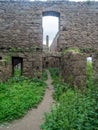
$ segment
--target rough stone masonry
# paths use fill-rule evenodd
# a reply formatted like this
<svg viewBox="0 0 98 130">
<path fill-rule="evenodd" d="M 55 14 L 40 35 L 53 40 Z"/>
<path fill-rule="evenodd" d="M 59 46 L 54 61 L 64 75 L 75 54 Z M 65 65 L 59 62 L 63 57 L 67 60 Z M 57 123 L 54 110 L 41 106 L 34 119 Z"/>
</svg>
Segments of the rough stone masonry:
<svg viewBox="0 0 98 130">
<path fill-rule="evenodd" d="M 42 42 L 43 38 L 42 17 L 44 16 L 48 16 L 50 15 L 55 16 L 59 18 L 59 35 L 56 44 L 52 44 L 51 49 L 53 51 L 55 50 L 60 51 L 64 48 L 73 47 L 78 47 L 82 49 L 84 52 L 84 50 L 94 52 L 98 50 L 98 2 L 81 2 L 75 3 L 77 2 L 59 1 L 51 1 L 43 2 L 37 1 L 33 2 L 29 2 L 7 1 L 2 1 L 4 0 L 0 1 L 0 58 L 0 78 L 2 81 L 2 75 L 4 80 L 6 79 L 13 74 L 14 68 L 16 64 L 20 63 L 22 67 L 21 66 L 22 75 L 24 75 L 30 77 L 36 77 L 41 78 L 42 72 L 42 49 L 43 47 Z"/>
</svg>

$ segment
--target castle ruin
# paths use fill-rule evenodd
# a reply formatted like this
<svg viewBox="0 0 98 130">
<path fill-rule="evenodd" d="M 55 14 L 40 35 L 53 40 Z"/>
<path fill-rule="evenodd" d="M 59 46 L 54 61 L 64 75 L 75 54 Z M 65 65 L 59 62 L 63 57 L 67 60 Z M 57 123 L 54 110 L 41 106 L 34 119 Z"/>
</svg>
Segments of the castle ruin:
<svg viewBox="0 0 98 130">
<path fill-rule="evenodd" d="M 74 84 L 76 85 L 85 80 L 86 78 L 86 66 L 84 67 L 86 64 L 86 57 L 91 56 L 93 57 L 93 64 L 94 74 L 97 80 L 98 78 L 98 56 L 97 58 L 98 52 L 98 2 L 81 2 L 57 1 L 50 1 L 44 2 L 36 1 L 32 2 L 4 1 L 0 1 L 0 81 L 5 81 L 9 77 L 14 75 L 14 67 L 20 63 L 21 69 L 21 75 L 29 77 L 34 77 L 41 78 L 42 74 L 42 68 L 52 66 L 50 67 L 55 67 L 55 65 L 59 66 L 63 72 L 62 75 L 69 74 L 69 76 L 72 71 L 72 76 L 75 77 L 76 82 Z M 59 18 L 59 31 L 56 36 L 50 48 L 52 54 L 47 54 L 49 58 L 48 57 L 47 65 L 45 61 L 47 56 L 43 53 L 43 34 L 42 21 L 42 17 L 51 15 Z M 84 55 L 82 56 L 78 55 L 66 55 L 61 58 L 53 52 L 60 53 L 69 48 L 79 48 Z M 69 81 L 68 80 L 65 75 L 65 81 Z M 73 62 L 68 60 L 73 58 Z M 81 66 L 73 66 L 77 64 Z M 54 63 L 48 63 L 52 61 Z"/>
</svg>

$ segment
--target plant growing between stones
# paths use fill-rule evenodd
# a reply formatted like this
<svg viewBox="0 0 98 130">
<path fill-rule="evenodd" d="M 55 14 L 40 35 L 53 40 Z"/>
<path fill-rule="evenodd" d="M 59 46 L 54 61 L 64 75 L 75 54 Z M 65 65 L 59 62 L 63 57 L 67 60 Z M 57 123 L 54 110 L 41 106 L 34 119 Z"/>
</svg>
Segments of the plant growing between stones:
<svg viewBox="0 0 98 130">
<path fill-rule="evenodd" d="M 80 54 L 81 53 L 79 48 L 70 48 L 63 50 L 63 54 L 65 54 L 69 52 L 75 53 L 79 53 Z"/>
<path fill-rule="evenodd" d="M 4 60 L 5 60 L 5 63 L 8 64 L 9 64 L 11 58 L 10 55 L 7 55 Z"/>
</svg>

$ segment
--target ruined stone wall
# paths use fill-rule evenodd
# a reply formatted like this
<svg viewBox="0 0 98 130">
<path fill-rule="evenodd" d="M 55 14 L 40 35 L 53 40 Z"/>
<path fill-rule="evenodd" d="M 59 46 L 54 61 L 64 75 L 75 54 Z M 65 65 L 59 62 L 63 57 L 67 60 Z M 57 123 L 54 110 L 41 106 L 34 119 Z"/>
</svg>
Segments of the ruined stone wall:
<svg viewBox="0 0 98 130">
<path fill-rule="evenodd" d="M 93 76 L 96 83 L 98 83 L 98 52 L 94 54 L 93 57 Z"/>
<path fill-rule="evenodd" d="M 51 15 L 59 17 L 59 31 L 63 31 L 60 35 L 60 41 L 59 45 L 64 44 L 66 48 L 66 46 L 70 45 L 69 46 L 91 47 L 98 48 L 97 44 L 98 44 L 97 34 L 98 34 L 98 7 L 98 2 L 74 3 L 76 2 L 59 2 L 55 1 L 41 2 L 9 2 L 3 1 L 5 2 L 0 2 L 0 46 L 2 49 L 6 48 L 8 49 L 14 47 L 19 48 L 23 48 L 27 49 L 31 47 L 39 46 L 42 47 L 42 31 L 43 33 L 42 26 L 42 18 L 43 14 L 45 16 L 43 12 L 49 12 L 45 15 Z M 59 16 L 54 12 L 57 12 L 61 15 Z M 50 13 L 53 12 L 55 13 Z"/>
<path fill-rule="evenodd" d="M 34 51 L 33 53 L 31 52 L 23 52 L 25 53 L 21 52 L 15 53 L 15 52 L 10 56 L 13 57 L 18 57 L 16 56 L 23 58 L 23 75 L 29 77 L 36 77 L 41 78 L 42 72 L 42 52 L 38 52 Z"/>
<path fill-rule="evenodd" d="M 11 75 L 11 69 L 9 65 L 6 65 L 5 61 L 0 61 L 0 82 L 3 81 L 7 80 Z"/>
<path fill-rule="evenodd" d="M 58 43 L 60 32 L 60 30 L 56 35 L 50 47 L 50 51 L 53 52 L 58 52 L 58 49 L 57 51 L 58 48 L 58 44 L 60 43 Z"/>
<path fill-rule="evenodd" d="M 42 17 L 48 15 L 50 15 L 55 16 L 59 18 L 59 28 L 60 34 L 58 40 L 57 50 L 61 51 L 63 47 L 64 48 L 76 46 L 82 48 L 89 48 L 98 49 L 98 36 L 97 38 L 98 30 L 98 2 L 89 2 L 83 3 L 69 2 L 46 1 L 48 2 L 28 2 L 0 1 L 0 52 L 2 52 L 1 56 L 5 54 L 5 58 L 7 56 L 9 52 L 11 53 L 10 58 L 10 60 L 14 56 L 18 56 L 23 58 L 23 74 L 27 76 L 37 75 L 37 77 L 41 77 L 42 65 L 42 42 L 43 36 L 42 21 Z M 12 67 L 11 63 L 9 64 L 11 69 Z"/>
<path fill-rule="evenodd" d="M 2 66 L 2 75 L 6 71 L 8 71 L 10 77 L 12 74 L 12 57 L 18 57 L 23 58 L 23 71 L 22 75 L 30 77 L 36 77 L 41 78 L 42 72 L 42 20 L 42 16 L 39 12 L 39 6 L 36 6 L 36 4 L 31 4 L 31 2 L 11 2 L 3 1 L 5 2 L 0 2 L 0 52 L 2 57 L 3 55 L 3 59 L 4 61 L 6 57 L 10 57 L 8 65 L 10 66 L 10 71 L 6 69 L 5 71 L 5 66 Z"/>
<path fill-rule="evenodd" d="M 80 88 L 82 88 L 86 86 L 86 62 L 87 64 L 86 57 L 84 55 L 70 52 L 66 54 L 61 58 L 61 74 L 63 77 L 65 82 L 71 85 L 72 86 L 76 86 Z"/>
<path fill-rule="evenodd" d="M 82 49 L 83 51 L 87 51 L 88 52 L 89 50 L 92 51 L 98 50 L 98 36 L 97 38 L 98 30 L 98 2 L 94 3 L 93 2 L 79 3 L 70 3 L 69 1 L 69 3 L 61 5 L 63 7 L 60 10 L 60 32 L 58 40 L 58 45 L 56 41 L 55 44 L 57 44 L 56 48 L 53 49 L 59 51 L 60 51 L 65 48 L 65 49 L 71 47 L 78 47 Z"/>
<path fill-rule="evenodd" d="M 0 51 L 0 82 L 3 81 L 7 80 L 11 75 L 11 71 L 12 71 L 10 58 L 6 55 L 5 56 L 5 52 L 1 53 Z"/>
<path fill-rule="evenodd" d="M 0 60 L 0 73 L 1 71 L 0 76 L 1 74 L 0 79 L 2 81 L 3 81 L 7 79 L 9 77 L 13 75 L 13 71 L 12 67 L 13 69 L 12 58 L 14 57 L 18 57 L 23 59 L 23 64 L 22 68 L 23 66 L 22 71 L 23 69 L 22 74 L 23 75 L 29 77 L 34 77 L 41 78 L 42 76 L 42 52 L 38 51 L 37 53 L 37 50 L 32 50 L 34 51 L 33 54 L 31 50 L 31 52 L 26 51 L 28 52 L 24 51 L 26 52 L 17 52 L 19 51 L 14 52 L 10 51 L 12 52 L 4 52 L 0 53 L 0 56 L 2 56 L 2 60 Z"/>
<path fill-rule="evenodd" d="M 45 53 L 43 55 L 43 68 L 53 68 L 60 67 L 60 56 L 56 55 L 58 54 L 47 53 L 49 54 Z"/>
<path fill-rule="evenodd" d="M 0 2 L 0 47 L 1 49 L 5 49 L 9 50 L 11 48 L 17 48 L 21 50 L 21 49 L 28 50 L 31 48 L 38 47 L 42 47 L 42 25 L 41 14 L 39 12 L 39 7 L 34 4 L 29 3 L 22 2 L 24 3 L 18 2 Z"/>
</svg>

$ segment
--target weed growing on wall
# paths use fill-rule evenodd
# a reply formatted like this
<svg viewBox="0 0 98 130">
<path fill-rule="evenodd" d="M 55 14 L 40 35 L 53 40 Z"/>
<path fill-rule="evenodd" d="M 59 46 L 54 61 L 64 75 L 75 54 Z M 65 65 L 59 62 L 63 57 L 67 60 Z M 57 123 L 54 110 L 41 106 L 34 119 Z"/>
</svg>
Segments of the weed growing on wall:
<svg viewBox="0 0 98 130">
<path fill-rule="evenodd" d="M 10 55 L 7 55 L 4 60 L 5 60 L 5 63 L 8 64 L 9 64 L 11 58 Z"/>
<path fill-rule="evenodd" d="M 81 53 L 79 48 L 70 48 L 63 50 L 63 54 L 65 54 L 69 52 L 75 53 L 79 53 L 80 54 Z"/>
</svg>

